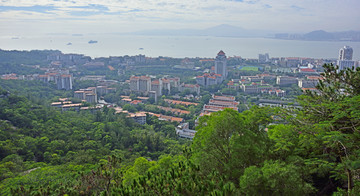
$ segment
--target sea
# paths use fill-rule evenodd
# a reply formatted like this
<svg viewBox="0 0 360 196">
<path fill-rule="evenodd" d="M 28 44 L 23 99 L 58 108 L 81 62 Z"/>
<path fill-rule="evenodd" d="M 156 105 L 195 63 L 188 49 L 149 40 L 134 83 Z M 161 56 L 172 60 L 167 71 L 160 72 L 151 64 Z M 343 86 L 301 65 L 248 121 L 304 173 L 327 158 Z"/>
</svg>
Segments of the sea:
<svg viewBox="0 0 360 196">
<path fill-rule="evenodd" d="M 120 56 L 129 55 L 131 56 L 141 54 L 151 57 L 160 57 L 158 56 L 179 58 L 190 57 L 206 57 L 213 58 L 221 49 L 225 52 L 227 56 L 239 56 L 243 58 L 258 58 L 258 54 L 268 53 L 270 57 L 302 57 L 330 59 L 334 59 L 338 58 L 340 48 L 347 45 L 353 48 L 353 60 L 360 60 L 360 42 L 338 41 L 339 42 L 321 41 L 309 41 L 283 40 L 267 38 L 249 38 L 227 37 L 191 36 L 153 36 L 108 34 L 82 35 L 61 35 L 56 34 L 52 35 L 13 37 L 9 36 L 0 36 L 0 49 L 7 50 L 42 50 L 46 49 L 59 50 L 65 53 L 72 53 L 83 54 L 94 58 L 99 57 Z M 91 40 L 98 43 L 89 43 Z"/>
</svg>

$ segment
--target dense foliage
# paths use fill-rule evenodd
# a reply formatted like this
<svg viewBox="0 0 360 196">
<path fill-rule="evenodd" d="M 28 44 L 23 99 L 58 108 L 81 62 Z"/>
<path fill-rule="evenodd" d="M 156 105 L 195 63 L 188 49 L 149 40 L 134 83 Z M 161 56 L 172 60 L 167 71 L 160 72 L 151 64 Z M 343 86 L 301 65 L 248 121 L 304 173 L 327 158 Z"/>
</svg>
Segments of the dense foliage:
<svg viewBox="0 0 360 196">
<path fill-rule="evenodd" d="M 7 74 L 14 73 L 27 75 L 26 74 L 42 73 L 44 72 L 38 69 L 33 69 L 32 66 L 37 65 L 46 65 L 47 63 L 47 56 L 51 53 L 56 51 L 47 50 L 39 51 L 41 50 L 23 51 L 13 51 L 1 50 L 0 48 L 0 74 Z"/>
<path fill-rule="evenodd" d="M 136 158 L 141 156 L 156 160 L 161 154 L 178 154 L 181 150 L 181 144 L 187 141 L 178 142 L 169 132 L 174 130 L 174 124 L 161 122 L 156 119 L 150 120 L 148 124 L 144 126 L 137 124 L 130 119 L 123 115 L 115 115 L 112 109 L 105 109 L 96 113 L 70 111 L 61 113 L 60 111 L 29 101 L 26 97 L 15 95 L 5 90 L 1 90 L 0 103 L 0 165 L 1 195 L 10 193 L 10 188 L 19 188 L 19 185 L 43 186 L 50 185 L 58 179 L 59 183 L 66 176 L 73 176 L 72 171 L 78 172 L 77 168 L 83 168 L 87 164 L 86 169 L 90 168 L 101 159 L 109 155 L 120 157 L 125 160 L 122 164 L 127 165 Z M 163 129 L 159 129 L 158 123 L 162 125 Z M 31 174 L 23 176 L 26 172 Z"/>
<path fill-rule="evenodd" d="M 324 79 L 320 82 L 317 92 L 308 92 L 298 98 L 302 108 L 281 109 L 253 107 L 241 113 L 231 110 L 226 110 L 200 118 L 197 133 L 191 146 L 181 145 L 186 141 L 176 139 L 171 132 L 175 129 L 171 123 L 161 122 L 154 118 L 149 118 L 147 126 L 138 125 L 124 116 L 114 114 L 113 110 L 107 108 L 96 113 L 60 112 L 32 102 L 25 98 L 2 90 L 0 94 L 0 181 L 1 195 L 164 195 L 336 195 L 357 195 L 360 191 L 360 137 L 360 106 L 360 69 L 339 71 L 333 65 L 324 65 Z"/>
</svg>

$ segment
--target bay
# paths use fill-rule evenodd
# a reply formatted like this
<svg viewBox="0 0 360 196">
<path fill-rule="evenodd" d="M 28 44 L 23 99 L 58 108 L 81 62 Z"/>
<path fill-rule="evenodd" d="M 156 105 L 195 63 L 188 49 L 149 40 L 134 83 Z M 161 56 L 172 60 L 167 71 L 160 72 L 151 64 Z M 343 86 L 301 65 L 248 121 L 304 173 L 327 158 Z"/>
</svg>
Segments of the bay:
<svg viewBox="0 0 360 196">
<path fill-rule="evenodd" d="M 322 58 L 338 58 L 339 49 L 345 45 L 351 46 L 354 52 L 353 56 L 353 60 L 360 60 L 360 42 L 344 42 L 310 41 L 283 40 L 264 38 L 246 38 L 224 37 L 190 36 L 142 36 L 107 34 L 103 35 L 81 35 L 83 36 L 61 35 L 31 36 L 17 37 L 4 36 L 0 37 L 0 48 L 6 50 L 32 50 L 36 49 L 40 50 L 47 49 L 59 50 L 65 53 L 72 53 L 83 54 L 93 57 L 100 57 L 134 55 L 143 54 L 150 57 L 155 57 L 162 56 L 183 58 L 186 57 L 215 57 L 219 50 L 223 50 L 227 56 L 240 56 L 243 58 L 258 58 L 258 54 L 263 53 L 269 53 L 270 57 L 299 57 Z M 98 42 L 97 43 L 89 44 L 90 39 Z"/>
</svg>

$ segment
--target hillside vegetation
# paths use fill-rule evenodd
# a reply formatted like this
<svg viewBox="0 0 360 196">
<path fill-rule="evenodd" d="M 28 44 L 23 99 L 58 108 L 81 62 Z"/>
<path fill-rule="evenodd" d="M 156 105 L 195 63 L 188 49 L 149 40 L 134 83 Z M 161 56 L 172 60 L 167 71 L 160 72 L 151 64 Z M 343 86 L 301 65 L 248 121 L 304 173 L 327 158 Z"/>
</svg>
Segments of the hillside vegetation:
<svg viewBox="0 0 360 196">
<path fill-rule="evenodd" d="M 231 110 L 225 110 L 201 118 L 193 142 L 176 138 L 171 134 L 174 130 L 173 124 L 150 118 L 145 126 L 139 125 L 124 116 L 114 114 L 113 110 L 106 108 L 102 112 L 93 113 L 61 112 L 30 101 L 24 97 L 2 90 L 0 96 L 0 195 L 199 195 L 357 195 L 360 191 L 360 69 L 339 71 L 332 65 L 324 65 L 324 80 L 319 83 L 317 92 L 308 92 L 297 99 L 302 109 L 259 108 L 255 106 L 241 113 Z"/>
</svg>

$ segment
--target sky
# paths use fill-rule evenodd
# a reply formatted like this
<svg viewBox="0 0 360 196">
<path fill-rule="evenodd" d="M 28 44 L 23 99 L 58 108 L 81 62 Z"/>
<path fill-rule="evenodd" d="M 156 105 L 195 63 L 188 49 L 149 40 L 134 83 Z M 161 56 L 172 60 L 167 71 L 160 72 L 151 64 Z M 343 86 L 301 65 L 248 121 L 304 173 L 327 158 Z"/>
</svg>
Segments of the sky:
<svg viewBox="0 0 360 196">
<path fill-rule="evenodd" d="M 249 29 L 266 30 L 274 32 L 303 33 L 321 29 L 330 32 L 352 30 L 360 30 L 360 0 L 85 0 L 0 0 L 0 36 L 38 35 L 56 33 L 74 34 L 131 32 L 152 29 L 181 29 L 185 28 L 202 29 L 222 24 L 226 24 Z"/>
</svg>

